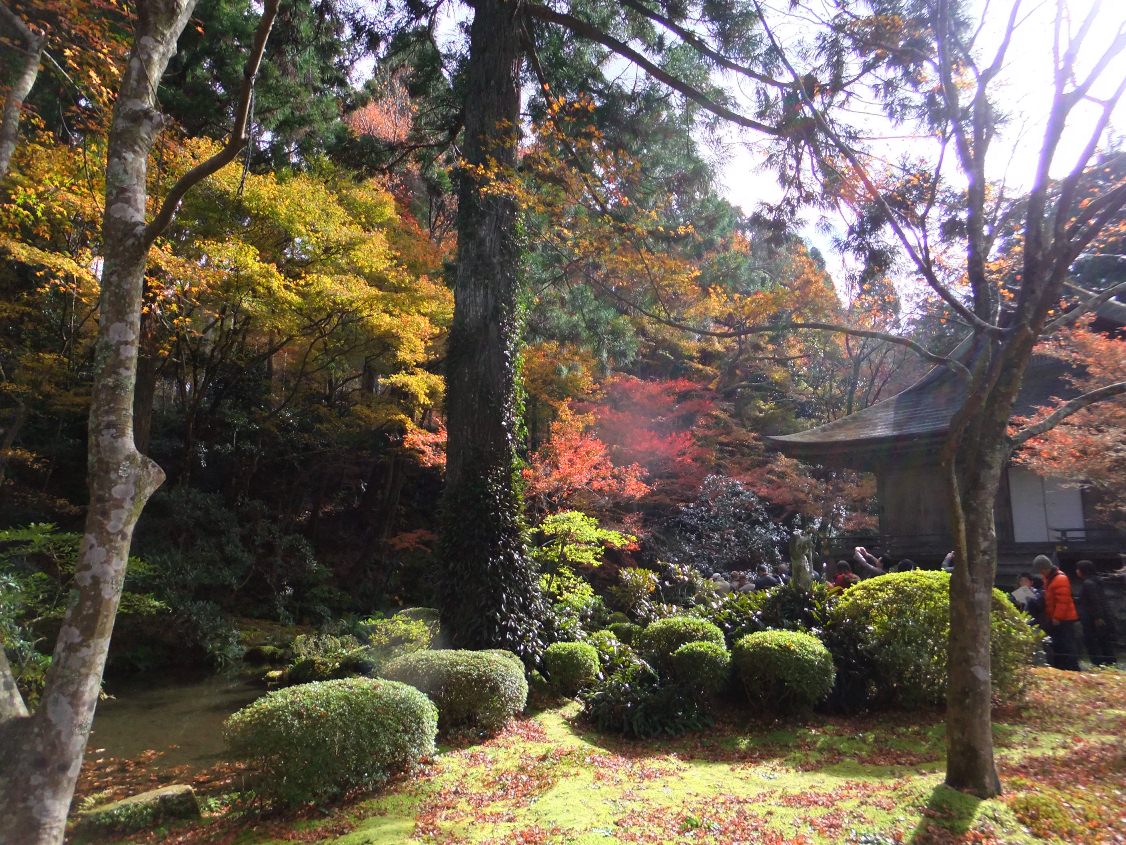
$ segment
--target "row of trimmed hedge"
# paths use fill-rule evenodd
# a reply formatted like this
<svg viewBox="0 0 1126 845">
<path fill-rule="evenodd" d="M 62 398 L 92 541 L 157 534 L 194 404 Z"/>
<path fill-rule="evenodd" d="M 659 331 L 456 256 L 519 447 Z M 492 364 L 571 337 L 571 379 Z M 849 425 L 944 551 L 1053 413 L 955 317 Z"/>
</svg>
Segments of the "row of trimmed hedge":
<svg viewBox="0 0 1126 845">
<path fill-rule="evenodd" d="M 233 757 L 250 762 L 260 775 L 259 792 L 273 803 L 291 805 L 336 797 L 351 788 L 376 786 L 395 773 L 409 769 L 434 752 L 437 733 L 467 730 L 493 734 L 525 708 L 529 690 L 522 663 L 515 654 L 505 651 L 424 650 L 401 655 L 383 667 L 381 680 L 361 677 L 312 682 L 272 691 L 227 719 L 224 733 Z"/>
<path fill-rule="evenodd" d="M 735 679 L 759 709 L 776 712 L 799 710 L 819 704 L 831 695 L 834 709 L 939 705 L 944 700 L 949 629 L 949 575 L 941 572 L 908 572 L 868 580 L 838 596 L 822 588 L 803 590 L 788 586 L 757 594 L 728 596 L 712 604 L 693 607 L 693 614 L 660 619 L 645 627 L 619 622 L 590 636 L 586 643 L 563 643 L 549 647 L 544 666 L 557 693 L 581 696 L 589 718 L 598 726 L 627 733 L 663 733 L 692 728 L 700 719 L 699 712 L 688 712 L 676 701 L 680 721 L 654 712 L 659 688 L 677 687 L 683 695 L 698 698 L 704 711 L 708 697 Z M 1026 669 L 1038 645 L 1039 634 L 1002 594 L 995 590 L 992 612 L 992 659 L 994 692 L 999 701 L 1019 701 L 1028 675 Z M 763 630 L 764 621 L 794 630 Z"/>
</svg>

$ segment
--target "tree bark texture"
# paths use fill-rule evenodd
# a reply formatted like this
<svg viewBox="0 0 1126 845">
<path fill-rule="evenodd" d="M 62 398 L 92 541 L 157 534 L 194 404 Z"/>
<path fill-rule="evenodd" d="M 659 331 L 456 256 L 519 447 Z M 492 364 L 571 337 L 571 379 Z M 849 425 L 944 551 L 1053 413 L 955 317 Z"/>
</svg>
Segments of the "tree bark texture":
<svg viewBox="0 0 1126 845">
<path fill-rule="evenodd" d="M 520 34 L 517 3 L 513 0 L 477 0 L 471 32 L 470 56 L 466 78 L 464 147 L 458 211 L 458 256 L 455 286 L 455 311 L 450 335 L 447 368 L 448 453 L 443 511 L 442 553 L 445 565 L 441 587 L 442 614 L 453 643 L 461 647 L 504 647 L 534 660 L 542 648 L 539 633 L 543 610 L 536 577 L 522 542 L 521 503 L 516 464 L 516 375 L 519 333 L 517 306 L 519 252 L 515 202 L 502 191 L 494 190 L 496 178 L 515 168 L 520 99 L 519 88 Z"/>
<path fill-rule="evenodd" d="M 33 32 L 13 11 L 0 4 L 0 47 L 4 48 L 0 69 L 4 70 L 3 89 L 3 111 L 0 117 L 0 179 L 5 177 L 18 142 L 19 125 L 24 101 L 29 94 L 36 80 L 46 40 L 45 35 Z"/>
<path fill-rule="evenodd" d="M 944 455 L 956 556 L 950 587 L 951 624 L 948 653 L 946 785 L 985 798 L 1000 794 L 1001 786 L 994 762 L 991 714 L 991 607 L 997 560 L 995 504 L 1003 472 L 1012 451 L 1007 428 L 1032 350 L 1035 333 L 1017 330 L 1004 342 L 978 339 L 985 349 L 978 356 L 967 400 L 953 420 Z"/>
<path fill-rule="evenodd" d="M 113 115 L 108 143 L 103 244 L 104 257 L 88 447 L 89 503 L 75 576 L 76 592 L 63 621 L 39 706 L 31 717 L 16 722 L 0 765 L 0 843 L 7 845 L 45 845 L 60 842 L 91 725 L 113 625 L 122 589 L 133 530 L 144 504 L 164 479 L 159 467 L 135 449 L 132 418 L 144 274 L 148 247 L 145 231 L 147 159 L 161 121 L 155 102 L 156 90 L 196 0 L 153 0 L 139 4 L 134 44 L 125 69 Z"/>
</svg>

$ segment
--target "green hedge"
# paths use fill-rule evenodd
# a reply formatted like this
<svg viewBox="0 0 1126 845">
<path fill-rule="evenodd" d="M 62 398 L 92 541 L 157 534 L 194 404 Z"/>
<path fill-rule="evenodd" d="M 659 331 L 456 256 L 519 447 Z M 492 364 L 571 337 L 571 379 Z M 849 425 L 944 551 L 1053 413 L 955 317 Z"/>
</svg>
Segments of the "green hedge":
<svg viewBox="0 0 1126 845">
<path fill-rule="evenodd" d="M 552 643 L 546 650 L 544 656 L 544 667 L 554 690 L 562 696 L 573 697 L 581 690 L 590 686 L 597 681 L 600 673 L 600 663 L 598 650 L 592 645 L 581 642 Z"/>
<path fill-rule="evenodd" d="M 295 686 L 271 692 L 227 718 L 223 733 L 234 758 L 250 762 L 261 774 L 259 793 L 273 802 L 291 805 L 336 797 L 351 788 L 376 786 L 396 772 L 408 769 L 423 757 L 433 753 L 439 712 L 425 695 L 405 684 L 364 678 L 350 678 Z"/>
<path fill-rule="evenodd" d="M 690 642 L 678 648 L 670 657 L 670 668 L 672 679 L 678 684 L 690 691 L 698 691 L 708 695 L 717 694 L 727 687 L 731 674 L 731 655 L 724 646 L 711 642 Z"/>
<path fill-rule="evenodd" d="M 769 712 L 781 714 L 806 710 L 825 700 L 832 690 L 835 676 L 832 658 L 828 650 L 816 637 L 802 632 L 773 630 L 749 634 L 737 641 L 733 649 L 733 661 L 736 672 L 750 700 Z"/>
<path fill-rule="evenodd" d="M 831 611 L 828 641 L 833 644 L 835 630 L 846 630 L 850 648 L 855 683 L 865 679 L 880 703 L 907 707 L 941 704 L 945 698 L 949 624 L 949 573 L 930 571 L 915 571 L 891 574 L 863 581 L 846 591 Z M 1028 674 L 1026 670 L 1041 637 L 1000 590 L 993 590 L 991 617 L 991 657 L 994 692 L 1002 701 L 1020 698 Z"/>
<path fill-rule="evenodd" d="M 459 650 L 418 651 L 396 658 L 384 667 L 383 677 L 409 684 L 428 695 L 438 707 L 440 729 L 446 731 L 462 728 L 471 728 L 491 733 L 498 731 L 511 719 L 523 711 L 527 700 L 528 686 L 523 670 L 512 660 L 493 653 Z"/>
<path fill-rule="evenodd" d="M 711 642 L 721 646 L 725 645 L 723 632 L 714 624 L 704 619 L 693 616 L 674 616 L 654 621 L 636 636 L 636 648 L 657 670 L 662 677 L 671 670 L 671 656 L 680 647 L 690 642 Z"/>
</svg>

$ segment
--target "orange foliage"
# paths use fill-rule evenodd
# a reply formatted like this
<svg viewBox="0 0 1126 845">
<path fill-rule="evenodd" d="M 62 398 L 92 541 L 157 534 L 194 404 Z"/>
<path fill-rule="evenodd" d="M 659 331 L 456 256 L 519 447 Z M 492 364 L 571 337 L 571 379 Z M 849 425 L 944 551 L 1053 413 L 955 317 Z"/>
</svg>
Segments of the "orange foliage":
<svg viewBox="0 0 1126 845">
<path fill-rule="evenodd" d="M 646 470 L 637 463 L 617 467 L 612 461 L 606 444 L 588 431 L 595 421 L 593 415 L 576 413 L 566 400 L 560 407 L 557 419 L 552 423 L 549 441 L 533 454 L 524 475 L 528 497 L 550 511 L 570 507 L 586 510 L 604 507 L 614 502 L 635 500 L 648 493 L 650 488 L 645 482 Z"/>
</svg>

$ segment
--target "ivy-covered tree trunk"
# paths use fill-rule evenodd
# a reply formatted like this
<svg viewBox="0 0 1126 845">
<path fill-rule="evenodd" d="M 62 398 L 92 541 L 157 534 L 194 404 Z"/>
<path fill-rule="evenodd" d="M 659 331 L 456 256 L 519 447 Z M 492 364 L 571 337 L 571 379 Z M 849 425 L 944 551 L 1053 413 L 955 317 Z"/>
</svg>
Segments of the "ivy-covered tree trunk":
<svg viewBox="0 0 1126 845">
<path fill-rule="evenodd" d="M 464 162 L 459 195 L 455 308 L 449 343 L 446 398 L 448 446 L 442 544 L 444 567 L 440 598 L 443 620 L 453 643 L 462 647 L 504 647 L 533 660 L 541 648 L 539 633 L 543 610 L 536 575 L 522 545 L 521 501 L 516 463 L 516 377 L 519 335 L 517 300 L 519 255 L 515 202 L 502 191 L 493 190 L 495 177 L 515 168 L 520 108 L 520 38 L 517 1 L 511 0 L 476 0 L 465 89 Z"/>
<path fill-rule="evenodd" d="M 146 236 L 146 176 L 148 156 L 161 121 L 155 100 L 157 87 L 196 0 L 153 0 L 138 5 L 134 45 L 125 69 L 113 115 L 108 143 L 99 324 L 89 425 L 88 466 L 89 503 L 75 576 L 75 594 L 63 620 L 41 700 L 32 716 L 6 713 L 4 754 L 0 760 L 0 842 L 4 845 L 46 845 L 62 842 L 68 812 L 93 717 L 115 616 L 121 595 L 133 529 L 146 501 L 164 479 L 161 469 L 135 449 L 132 420 L 143 281 L 149 242 Z M 11 676 L 5 661 L 0 667 L 0 687 L 8 689 Z"/>
</svg>

